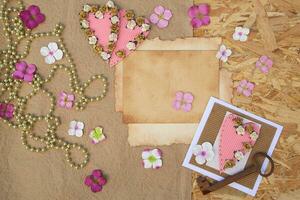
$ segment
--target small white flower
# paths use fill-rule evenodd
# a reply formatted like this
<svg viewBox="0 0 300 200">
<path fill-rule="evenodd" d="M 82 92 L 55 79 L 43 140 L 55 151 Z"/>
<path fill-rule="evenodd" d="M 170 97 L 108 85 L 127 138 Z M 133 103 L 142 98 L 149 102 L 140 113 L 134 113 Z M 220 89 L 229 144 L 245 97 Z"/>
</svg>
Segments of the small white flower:
<svg viewBox="0 0 300 200">
<path fill-rule="evenodd" d="M 47 64 L 51 64 L 55 63 L 55 61 L 61 60 L 63 57 L 63 53 L 61 49 L 59 49 L 57 43 L 53 42 L 50 42 L 47 47 L 42 47 L 40 50 L 41 55 L 45 57 L 45 59 L 44 59 Z"/>
<path fill-rule="evenodd" d="M 116 42 L 118 38 L 118 35 L 115 33 L 111 33 L 109 36 L 109 41 L 112 42 Z"/>
<path fill-rule="evenodd" d="M 234 155 L 234 156 L 237 160 L 238 161 L 242 160 L 244 158 L 244 154 L 240 151 L 236 151 Z"/>
<path fill-rule="evenodd" d="M 250 135 L 251 140 L 256 141 L 258 137 L 258 135 L 254 130 Z"/>
<path fill-rule="evenodd" d="M 126 28 L 127 27 L 129 29 L 133 30 L 135 28 L 136 24 L 137 23 L 133 20 L 132 20 L 128 21 Z"/>
<path fill-rule="evenodd" d="M 91 6 L 87 4 L 83 5 L 83 11 L 85 12 L 89 12 L 91 10 Z"/>
<path fill-rule="evenodd" d="M 89 42 L 89 44 L 93 45 L 97 43 L 97 37 L 96 36 L 92 36 L 88 38 Z"/>
<path fill-rule="evenodd" d="M 242 134 L 243 136 L 245 132 L 245 128 L 242 126 L 238 126 L 236 129 L 237 134 L 242 136 Z"/>
<path fill-rule="evenodd" d="M 243 42 L 247 41 L 248 37 L 249 32 L 250 34 L 250 30 L 249 28 L 237 27 L 236 26 L 235 31 L 232 37 L 233 37 L 234 40 Z"/>
<path fill-rule="evenodd" d="M 86 20 L 82 20 L 80 23 L 82 27 L 86 29 L 87 28 L 89 28 L 89 22 Z"/>
<path fill-rule="evenodd" d="M 107 2 L 106 5 L 108 8 L 114 8 L 115 7 L 114 2 L 110 0 L 110 1 Z"/>
<path fill-rule="evenodd" d="M 97 11 L 95 14 L 95 17 L 98 19 L 103 19 L 104 16 L 102 12 L 101 11 Z"/>
<path fill-rule="evenodd" d="M 150 25 L 148 24 L 142 24 L 142 30 L 141 28 L 142 32 L 145 32 L 149 30 L 150 29 Z"/>
<path fill-rule="evenodd" d="M 195 145 L 193 149 L 193 154 L 196 158 L 195 159 L 197 163 L 201 165 L 205 163 L 206 161 L 210 161 L 213 160 L 214 156 L 213 148 L 211 144 L 209 142 L 205 142 L 201 145 Z"/>
<path fill-rule="evenodd" d="M 217 58 L 222 61 L 225 62 L 227 62 L 228 58 L 232 53 L 232 52 L 229 48 L 227 49 L 225 45 L 221 45 L 219 50 L 216 55 L 216 59 Z"/>
<path fill-rule="evenodd" d="M 128 42 L 126 46 L 128 49 L 129 50 L 135 50 L 136 48 L 136 44 L 133 42 Z"/>
<path fill-rule="evenodd" d="M 68 134 L 71 136 L 82 137 L 83 133 L 84 125 L 84 123 L 79 121 L 71 121 L 69 127 Z"/>
<path fill-rule="evenodd" d="M 101 55 L 102 59 L 106 61 L 111 57 L 110 54 L 109 54 L 105 52 L 101 52 Z"/>
<path fill-rule="evenodd" d="M 157 149 L 153 149 L 151 150 L 147 149 L 142 152 L 142 154 L 143 164 L 144 168 L 148 169 L 153 168 L 153 169 L 157 169 L 162 167 L 162 154 L 161 150 Z"/>
<path fill-rule="evenodd" d="M 112 16 L 114 17 L 110 17 L 112 18 L 110 19 L 112 24 L 115 24 L 119 22 L 119 18 L 116 16 Z"/>
</svg>

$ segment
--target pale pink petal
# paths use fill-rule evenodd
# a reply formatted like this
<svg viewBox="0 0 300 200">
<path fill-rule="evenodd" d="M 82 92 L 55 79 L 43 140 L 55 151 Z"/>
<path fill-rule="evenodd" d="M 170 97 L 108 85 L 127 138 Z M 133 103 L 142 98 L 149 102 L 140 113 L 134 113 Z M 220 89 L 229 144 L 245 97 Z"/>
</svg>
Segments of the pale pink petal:
<svg viewBox="0 0 300 200">
<path fill-rule="evenodd" d="M 177 110 L 179 110 L 181 108 L 181 104 L 180 101 L 174 100 L 173 104 L 173 108 Z"/>
<path fill-rule="evenodd" d="M 156 24 L 158 23 L 159 19 L 158 15 L 154 13 L 150 16 L 150 19 L 151 23 Z"/>
<path fill-rule="evenodd" d="M 239 84 L 242 88 L 243 87 L 247 85 L 248 81 L 244 79 L 245 80 L 241 80 Z"/>
<path fill-rule="evenodd" d="M 194 98 L 192 94 L 193 93 L 188 92 L 184 93 L 184 94 L 183 98 L 186 103 L 192 103 Z"/>
<path fill-rule="evenodd" d="M 152 164 L 153 169 L 158 169 L 162 167 L 162 160 L 161 159 L 157 159 L 153 164 L 153 166 Z"/>
<path fill-rule="evenodd" d="M 237 91 L 240 95 L 243 91 L 243 88 L 240 86 L 237 87 Z"/>
<path fill-rule="evenodd" d="M 59 97 L 60 100 L 65 100 L 67 96 L 68 95 L 64 92 L 60 92 Z"/>
<path fill-rule="evenodd" d="M 74 101 L 75 98 L 73 94 L 69 94 L 68 96 L 67 94 L 67 100 L 70 101 Z"/>
<path fill-rule="evenodd" d="M 53 52 L 54 52 L 58 50 L 58 46 L 57 43 L 53 42 L 50 42 L 48 45 L 49 50 Z"/>
<path fill-rule="evenodd" d="M 154 12 L 158 15 L 162 15 L 163 14 L 165 10 L 163 6 L 159 5 L 156 7 L 155 6 Z"/>
<path fill-rule="evenodd" d="M 259 59 L 256 63 L 256 67 L 259 68 L 263 67 L 262 66 L 262 64 L 260 60 Z"/>
<path fill-rule="evenodd" d="M 261 56 L 259 60 L 260 60 L 261 63 L 265 63 L 268 59 L 268 57 L 264 55 L 262 56 Z"/>
<path fill-rule="evenodd" d="M 190 103 L 185 103 L 187 104 L 183 104 L 182 107 L 183 111 L 187 112 L 191 111 L 192 107 L 192 104 Z"/>
<path fill-rule="evenodd" d="M 151 152 L 152 155 L 156 158 L 161 158 L 162 154 L 161 150 L 159 149 L 153 149 Z"/>
<path fill-rule="evenodd" d="M 84 129 L 84 123 L 79 121 L 78 121 L 76 126 L 77 126 L 78 129 Z"/>
<path fill-rule="evenodd" d="M 158 21 L 157 26 L 160 28 L 164 28 L 168 26 L 168 21 L 164 19 L 162 19 Z"/>
<path fill-rule="evenodd" d="M 58 100 L 58 105 L 61 107 L 65 107 L 65 101 L 61 100 L 59 102 Z"/>
<path fill-rule="evenodd" d="M 144 150 L 142 153 L 142 159 L 144 159 L 144 160 L 149 158 L 151 155 L 151 154 L 150 150 Z"/>
<path fill-rule="evenodd" d="M 49 55 L 49 51 L 50 52 L 48 48 L 46 47 L 42 47 L 40 50 L 40 52 L 42 56 L 46 56 Z"/>
<path fill-rule="evenodd" d="M 271 68 L 273 65 L 273 61 L 270 59 L 269 58 L 266 62 L 266 65 L 269 67 L 267 68 Z"/>
<path fill-rule="evenodd" d="M 208 4 L 200 4 L 198 7 L 198 11 L 203 15 L 208 15 L 209 13 L 210 8 Z"/>
<path fill-rule="evenodd" d="M 265 74 L 267 74 L 269 72 L 269 68 L 265 66 L 262 66 L 260 69 L 261 72 Z"/>
<path fill-rule="evenodd" d="M 148 169 L 152 167 L 152 164 L 149 160 L 145 159 L 144 161 L 143 159 L 143 164 L 144 168 Z"/>
<path fill-rule="evenodd" d="M 256 85 L 250 82 L 247 83 L 247 88 L 251 90 L 253 90 L 255 86 Z"/>
<path fill-rule="evenodd" d="M 240 36 L 240 41 L 243 42 L 247 41 L 248 37 L 248 36 L 244 34 Z"/>
<path fill-rule="evenodd" d="M 163 16 L 164 19 L 166 20 L 170 20 L 172 16 L 172 12 L 169 10 L 165 10 Z"/>
<path fill-rule="evenodd" d="M 180 91 L 177 91 L 175 95 L 175 99 L 179 101 L 183 100 L 184 93 Z"/>
<path fill-rule="evenodd" d="M 72 108 L 73 104 L 72 102 L 66 102 L 65 105 L 66 108 L 68 109 Z"/>
<path fill-rule="evenodd" d="M 251 90 L 243 90 L 243 95 L 247 97 L 248 97 L 252 94 Z"/>
<path fill-rule="evenodd" d="M 228 58 L 232 53 L 231 49 L 227 49 L 225 50 L 225 54 Z"/>
</svg>

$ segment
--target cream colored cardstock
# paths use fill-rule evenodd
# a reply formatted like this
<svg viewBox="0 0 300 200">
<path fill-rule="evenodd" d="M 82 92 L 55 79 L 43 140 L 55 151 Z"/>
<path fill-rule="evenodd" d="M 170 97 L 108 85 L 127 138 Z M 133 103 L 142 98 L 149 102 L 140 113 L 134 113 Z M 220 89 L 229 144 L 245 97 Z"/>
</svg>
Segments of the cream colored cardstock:
<svg viewBox="0 0 300 200">
<path fill-rule="evenodd" d="M 131 146 L 146 145 L 169 145 L 175 143 L 190 143 L 192 137 L 196 130 L 196 124 L 199 120 L 210 96 L 217 96 L 230 102 L 232 87 L 231 74 L 224 70 L 219 70 L 219 63 L 215 56 L 221 42 L 221 38 L 194 38 L 178 39 L 174 41 L 162 41 L 157 38 L 155 39 L 146 41 L 128 58 L 117 66 L 115 72 L 115 90 L 116 102 L 115 107 L 117 112 L 123 112 L 123 119 L 125 123 L 129 123 L 129 136 L 128 140 Z M 195 97 L 192 111 L 188 113 L 180 111 L 175 111 L 172 107 L 172 101 L 177 90 L 189 91 L 193 93 Z"/>
</svg>

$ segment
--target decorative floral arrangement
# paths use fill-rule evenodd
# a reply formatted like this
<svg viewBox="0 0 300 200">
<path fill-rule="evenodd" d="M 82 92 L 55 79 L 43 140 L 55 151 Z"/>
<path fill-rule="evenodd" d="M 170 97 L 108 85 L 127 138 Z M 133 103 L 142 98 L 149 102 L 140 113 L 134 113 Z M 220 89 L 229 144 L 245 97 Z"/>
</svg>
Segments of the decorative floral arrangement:
<svg viewBox="0 0 300 200">
<path fill-rule="evenodd" d="M 57 24 L 53 30 L 44 32 L 32 31 L 45 21 L 46 17 L 38 6 L 32 5 L 25 8 L 22 1 L 18 1 L 17 7 L 9 7 L 9 1 L 4 1 L 1 5 L 1 21 L 3 25 L 4 34 L 7 40 L 7 44 L 5 48 L 1 49 L 0 56 L 7 59 L 0 59 L 0 67 L 2 70 L 0 82 L 1 87 L 0 96 L 0 120 L 13 128 L 20 130 L 22 143 L 27 149 L 33 152 L 45 152 L 51 149 L 61 149 L 65 154 L 66 160 L 70 165 L 76 169 L 84 168 L 89 160 L 88 150 L 79 144 L 69 142 L 57 136 L 56 130 L 60 124 L 60 118 L 54 114 L 56 102 L 63 107 L 70 108 L 74 105 L 77 110 L 83 110 L 90 102 L 102 100 L 106 95 L 108 86 L 107 79 L 104 75 L 95 75 L 85 82 L 81 82 L 76 71 L 76 66 L 62 39 L 63 25 Z M 61 93 L 57 102 L 56 96 L 44 86 L 44 85 L 52 80 L 58 70 L 64 70 L 70 75 L 70 87 L 73 94 Z M 43 93 L 50 98 L 51 104 L 49 111 L 46 115 L 42 116 L 25 112 L 28 101 L 38 93 Z M 40 47 L 41 56 L 44 56 L 46 66 L 37 66 L 34 64 L 27 64 L 26 59 L 30 50 L 32 42 L 38 39 L 49 37 L 56 38 L 56 41 L 50 42 L 48 45 Z M 86 90 L 89 85 L 97 79 L 103 81 L 103 91 L 99 96 L 91 97 L 86 95 Z M 39 121 L 44 121 L 48 124 L 47 129 L 43 136 L 37 136 L 33 131 L 34 126 Z M 81 123 L 76 123 L 76 127 L 72 121 L 69 133 L 81 136 L 83 127 Z M 20 96 L 19 93 L 23 84 L 30 84 L 35 90 L 24 96 Z M 81 151 L 84 157 L 81 163 L 74 163 L 72 156 L 74 150 Z M 50 74 L 44 78 L 39 72 L 39 67 L 50 67 Z M 24 51 L 20 52 L 18 51 L 21 40 L 26 41 Z M 33 146 L 28 140 L 34 140 L 44 145 Z M 62 64 L 57 64 L 58 60 Z M 66 61 L 62 60 L 65 56 Z M 17 17 L 11 17 L 16 15 L 17 13 Z"/>
</svg>

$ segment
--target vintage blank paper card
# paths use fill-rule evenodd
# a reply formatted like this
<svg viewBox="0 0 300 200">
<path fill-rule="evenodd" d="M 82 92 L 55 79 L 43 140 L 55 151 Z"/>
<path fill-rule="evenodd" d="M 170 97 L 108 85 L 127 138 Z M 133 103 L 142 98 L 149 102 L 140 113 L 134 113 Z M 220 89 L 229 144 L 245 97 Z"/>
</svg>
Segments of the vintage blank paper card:
<svg viewBox="0 0 300 200">
<path fill-rule="evenodd" d="M 162 41 L 157 38 L 152 40 L 146 40 L 140 47 L 121 63 L 116 67 L 115 76 L 116 104 L 116 111 L 123 112 L 123 122 L 128 124 L 129 128 L 129 142 L 131 146 L 144 145 L 168 145 L 174 143 L 190 143 L 193 135 L 196 130 L 198 121 L 204 110 L 206 103 L 211 96 L 220 97 L 227 100 L 231 98 L 231 86 L 230 73 L 220 70 L 220 65 L 218 60 L 215 56 L 221 42 L 221 38 L 193 38 L 179 39 L 172 41 Z M 193 94 L 194 98 L 191 111 L 185 112 L 176 110 L 171 106 L 177 91 L 187 91 Z"/>
</svg>

